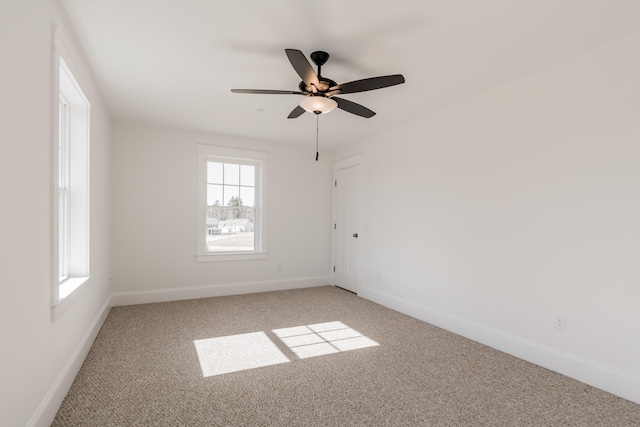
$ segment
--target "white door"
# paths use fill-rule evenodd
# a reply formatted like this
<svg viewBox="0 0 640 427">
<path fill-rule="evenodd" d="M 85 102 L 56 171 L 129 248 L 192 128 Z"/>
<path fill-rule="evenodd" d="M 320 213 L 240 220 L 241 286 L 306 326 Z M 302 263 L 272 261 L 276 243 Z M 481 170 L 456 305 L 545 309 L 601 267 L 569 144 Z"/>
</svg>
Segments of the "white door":
<svg viewBox="0 0 640 427">
<path fill-rule="evenodd" d="M 357 293 L 359 280 L 360 258 L 360 243 L 361 239 L 360 220 L 360 165 L 358 164 L 335 170 L 334 179 L 334 260 L 334 284 L 350 291 Z"/>
</svg>

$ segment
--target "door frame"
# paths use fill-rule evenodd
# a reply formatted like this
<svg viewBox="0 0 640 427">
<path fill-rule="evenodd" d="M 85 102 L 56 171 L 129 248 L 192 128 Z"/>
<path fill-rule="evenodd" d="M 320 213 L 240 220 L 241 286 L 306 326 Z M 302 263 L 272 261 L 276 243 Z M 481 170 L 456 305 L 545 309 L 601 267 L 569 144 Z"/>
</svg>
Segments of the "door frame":
<svg viewBox="0 0 640 427">
<path fill-rule="evenodd" d="M 363 171 L 365 156 L 364 154 L 358 154 L 332 163 L 332 179 L 331 183 L 332 189 L 332 203 L 331 242 L 331 285 L 336 286 L 335 273 L 334 269 L 337 263 L 337 246 L 339 242 L 336 231 L 335 226 L 338 217 L 337 212 L 338 207 L 337 194 L 337 187 L 335 184 L 337 180 L 337 174 L 340 170 L 355 166 L 359 166 L 358 189 L 359 216 L 357 219 L 358 228 L 363 231 L 359 233 L 360 243 L 358 247 L 357 256 L 359 261 L 358 265 L 356 289 L 360 292 L 363 269 L 363 254 L 364 240 L 366 236 L 365 230 L 363 226 L 363 188 Z"/>
</svg>

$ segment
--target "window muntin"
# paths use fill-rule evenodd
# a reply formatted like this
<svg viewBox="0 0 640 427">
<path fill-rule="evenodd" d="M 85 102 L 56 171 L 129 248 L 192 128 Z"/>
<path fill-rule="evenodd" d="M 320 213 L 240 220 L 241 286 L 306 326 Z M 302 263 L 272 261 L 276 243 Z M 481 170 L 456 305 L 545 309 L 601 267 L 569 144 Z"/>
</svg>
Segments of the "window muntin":
<svg viewBox="0 0 640 427">
<path fill-rule="evenodd" d="M 250 150 L 237 149 L 198 144 L 199 153 L 198 226 L 198 261 L 211 261 L 241 259 L 253 259 L 266 258 L 266 199 L 267 153 Z"/>
</svg>

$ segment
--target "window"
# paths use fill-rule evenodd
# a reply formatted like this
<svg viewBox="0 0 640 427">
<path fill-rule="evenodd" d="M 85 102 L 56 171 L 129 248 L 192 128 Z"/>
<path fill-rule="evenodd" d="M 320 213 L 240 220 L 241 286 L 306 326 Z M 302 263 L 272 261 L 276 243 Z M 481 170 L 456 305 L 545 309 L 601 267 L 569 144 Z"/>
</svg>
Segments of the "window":
<svg viewBox="0 0 640 427">
<path fill-rule="evenodd" d="M 197 261 L 211 261 L 266 258 L 266 211 L 267 153 L 249 150 L 237 149 L 200 144 L 198 148 L 198 240 Z"/>
<path fill-rule="evenodd" d="M 55 132 L 54 169 L 54 181 L 56 197 L 53 202 L 53 216 L 56 226 L 53 234 L 55 265 L 54 283 L 52 295 L 52 305 L 56 306 L 87 280 L 89 273 L 89 103 L 67 64 L 61 57 L 57 56 L 58 65 L 57 70 L 58 93 L 57 106 L 57 132 Z"/>
</svg>

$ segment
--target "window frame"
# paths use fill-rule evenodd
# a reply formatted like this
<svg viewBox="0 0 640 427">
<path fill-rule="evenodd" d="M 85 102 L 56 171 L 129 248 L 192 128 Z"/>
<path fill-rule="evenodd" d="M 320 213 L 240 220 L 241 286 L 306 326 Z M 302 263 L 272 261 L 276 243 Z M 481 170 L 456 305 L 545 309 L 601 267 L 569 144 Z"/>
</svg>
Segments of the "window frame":
<svg viewBox="0 0 640 427">
<path fill-rule="evenodd" d="M 57 27 L 53 32 L 51 102 L 51 294 L 50 303 L 53 321 L 65 311 L 69 304 L 64 304 L 90 277 L 90 103 L 82 87 L 76 78 L 79 74 L 74 64 L 65 38 Z M 61 194 L 65 195 L 66 203 L 65 212 L 60 212 Z"/>
<path fill-rule="evenodd" d="M 196 262 L 249 260 L 264 259 L 268 257 L 267 245 L 268 153 L 261 151 L 218 146 L 199 143 L 197 147 L 197 195 Z M 254 207 L 255 211 L 254 232 L 254 251 L 206 252 L 206 238 L 207 228 L 206 213 L 209 206 L 207 202 L 207 165 L 209 161 L 224 163 L 247 164 L 255 165 L 255 197 Z"/>
</svg>

